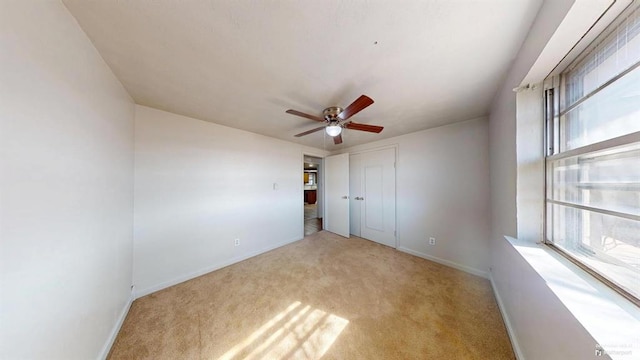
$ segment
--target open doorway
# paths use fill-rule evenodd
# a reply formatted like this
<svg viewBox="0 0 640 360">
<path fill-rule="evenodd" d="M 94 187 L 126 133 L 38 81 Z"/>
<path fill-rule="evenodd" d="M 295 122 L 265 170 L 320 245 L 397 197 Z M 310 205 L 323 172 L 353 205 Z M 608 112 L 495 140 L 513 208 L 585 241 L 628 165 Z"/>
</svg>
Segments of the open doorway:
<svg viewBox="0 0 640 360">
<path fill-rule="evenodd" d="M 322 166 L 322 159 L 310 156 L 304 156 L 303 174 L 304 190 L 304 195 L 303 199 L 304 205 L 304 235 L 307 236 L 322 230 L 322 183 L 320 174 Z"/>
</svg>

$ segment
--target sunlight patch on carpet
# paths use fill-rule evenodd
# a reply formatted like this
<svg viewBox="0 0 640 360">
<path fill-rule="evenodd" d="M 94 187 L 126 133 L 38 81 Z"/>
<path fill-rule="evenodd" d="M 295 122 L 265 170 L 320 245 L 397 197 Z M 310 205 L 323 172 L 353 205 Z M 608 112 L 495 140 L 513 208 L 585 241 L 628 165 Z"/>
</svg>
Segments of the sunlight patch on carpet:
<svg viewBox="0 0 640 360">
<path fill-rule="evenodd" d="M 263 358 L 282 359 L 286 358 L 307 359 L 319 359 L 324 355 L 346 327 L 349 321 L 338 316 L 308 306 L 302 306 L 302 302 L 294 302 L 282 312 L 273 317 L 252 334 L 225 353 L 219 360 L 242 359 L 259 359 Z"/>
</svg>

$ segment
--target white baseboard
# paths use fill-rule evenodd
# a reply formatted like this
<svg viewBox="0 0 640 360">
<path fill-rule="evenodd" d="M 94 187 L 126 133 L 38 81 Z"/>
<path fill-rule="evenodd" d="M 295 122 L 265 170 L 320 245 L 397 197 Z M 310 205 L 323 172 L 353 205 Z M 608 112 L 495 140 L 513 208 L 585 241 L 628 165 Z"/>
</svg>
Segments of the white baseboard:
<svg viewBox="0 0 640 360">
<path fill-rule="evenodd" d="M 435 257 L 431 255 L 420 252 L 410 249 L 403 247 L 398 247 L 397 250 L 416 256 L 450 267 L 472 274 L 478 276 L 489 279 L 488 272 L 484 271 L 463 265 L 447 260 Z"/>
<path fill-rule="evenodd" d="M 105 360 L 107 357 L 125 320 L 127 315 L 134 300 L 134 295 L 133 291 L 132 291 L 125 305 L 122 310 L 118 319 L 111 332 L 109 337 L 102 350 L 100 354 L 99 359 Z"/>
<path fill-rule="evenodd" d="M 497 304 L 502 316 L 504 322 L 517 360 L 526 360 L 523 354 L 517 339 L 511 322 L 502 300 L 496 286 L 491 273 L 489 273 L 489 278 Z"/>
<path fill-rule="evenodd" d="M 173 279 L 135 292 L 135 299 L 142 297 L 161 290 L 195 278 L 216 270 L 229 266 L 236 263 L 275 249 L 297 241 L 302 240 L 302 238 L 297 238 L 295 239 L 289 240 L 272 245 L 265 248 L 236 257 L 230 259 L 182 276 L 177 277 Z"/>
</svg>

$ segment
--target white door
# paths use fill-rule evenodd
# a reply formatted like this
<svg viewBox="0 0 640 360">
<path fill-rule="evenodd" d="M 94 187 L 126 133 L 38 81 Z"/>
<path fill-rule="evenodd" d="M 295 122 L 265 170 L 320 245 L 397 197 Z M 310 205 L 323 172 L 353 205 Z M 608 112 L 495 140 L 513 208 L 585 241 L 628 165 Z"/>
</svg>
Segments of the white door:
<svg viewBox="0 0 640 360">
<path fill-rule="evenodd" d="M 324 161 L 325 187 L 325 215 L 323 221 L 323 229 L 348 238 L 350 229 L 349 224 L 349 154 L 341 154 L 332 156 L 326 157 Z"/>
<path fill-rule="evenodd" d="M 353 222 L 360 221 L 359 229 L 353 226 L 351 230 L 358 230 L 361 237 L 396 248 L 396 205 L 395 172 L 395 148 L 390 148 L 370 152 L 362 153 L 352 157 L 359 166 L 352 168 L 354 176 L 359 172 L 360 180 L 359 192 L 357 184 L 353 183 L 352 191 L 353 203 L 359 203 L 359 218 L 356 218 L 358 205 L 354 204 L 354 209 L 351 213 L 354 217 Z"/>
<path fill-rule="evenodd" d="M 353 154 L 355 155 L 350 155 L 349 160 L 350 175 L 349 179 L 350 187 L 350 192 L 354 197 L 350 199 L 350 233 L 361 238 L 361 215 L 362 203 L 359 199 L 362 192 L 362 166 L 361 162 L 362 154 Z"/>
</svg>

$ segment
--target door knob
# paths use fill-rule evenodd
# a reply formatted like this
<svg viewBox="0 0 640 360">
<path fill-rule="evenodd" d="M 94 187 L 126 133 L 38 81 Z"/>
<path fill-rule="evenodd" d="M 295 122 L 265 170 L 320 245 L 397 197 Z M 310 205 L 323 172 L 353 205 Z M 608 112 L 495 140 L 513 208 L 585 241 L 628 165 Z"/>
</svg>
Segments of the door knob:
<svg viewBox="0 0 640 360">
<path fill-rule="evenodd" d="M 342 196 L 342 199 L 348 199 L 348 196 L 344 195 L 346 196 Z"/>
</svg>

